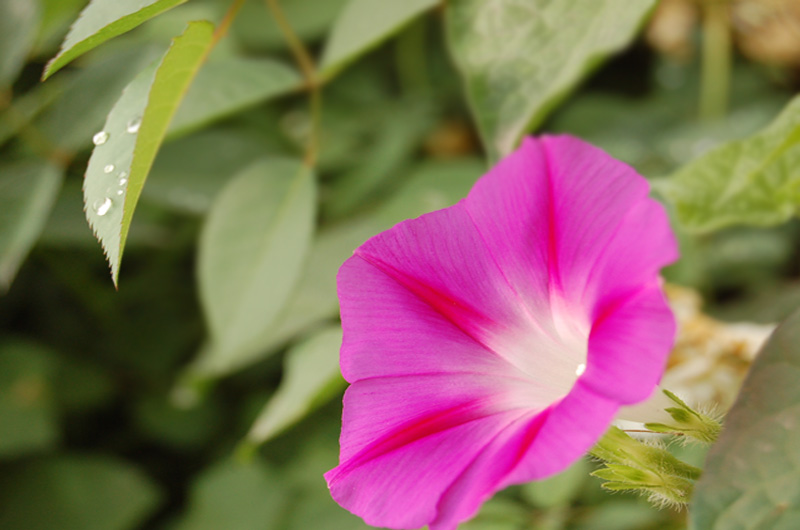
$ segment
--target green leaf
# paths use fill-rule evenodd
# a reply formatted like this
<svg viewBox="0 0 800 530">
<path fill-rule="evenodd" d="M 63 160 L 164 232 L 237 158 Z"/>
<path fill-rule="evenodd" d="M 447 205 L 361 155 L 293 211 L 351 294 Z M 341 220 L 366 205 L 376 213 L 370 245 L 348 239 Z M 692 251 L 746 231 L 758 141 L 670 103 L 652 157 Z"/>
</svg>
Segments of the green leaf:
<svg viewBox="0 0 800 530">
<path fill-rule="evenodd" d="M 606 56 L 621 49 L 629 43 L 656 0 L 497 0 L 490 2 L 483 0 L 458 0 L 449 3 L 447 10 L 447 25 L 450 49 L 464 80 L 472 111 L 489 156 L 494 160 L 512 151 L 523 134 L 541 124 L 548 113 Z"/>
<path fill-rule="evenodd" d="M 58 433 L 52 389 L 52 374 L 55 367 L 52 354 L 36 345 L 22 342 L 7 342 L 0 345 L 0 457 L 14 457 L 52 447 L 58 438 Z"/>
<path fill-rule="evenodd" d="M 590 472 L 590 467 L 586 459 L 582 458 L 564 471 L 548 479 L 531 482 L 522 486 L 521 491 L 523 498 L 527 501 L 540 508 L 552 508 L 562 506 L 568 506 L 573 499 L 577 497 Z"/>
<path fill-rule="evenodd" d="M 198 73 L 169 127 L 169 135 L 174 136 L 201 127 L 221 118 L 234 114 L 246 108 L 297 89 L 301 86 L 302 80 L 296 70 L 277 61 L 266 59 L 250 59 L 232 57 L 207 63 Z"/>
<path fill-rule="evenodd" d="M 39 86 L 34 90 L 45 92 L 39 104 L 35 101 L 24 106 L 23 113 L 38 115 L 32 122 L 33 127 L 37 130 L 58 149 L 69 153 L 92 146 L 92 137 L 102 126 L 110 110 L 119 98 L 122 91 L 134 76 L 145 67 L 163 54 L 163 49 L 150 46 L 134 47 L 125 47 L 97 58 L 81 69 L 66 72 L 61 77 Z M 56 87 L 55 100 L 51 105 L 48 85 L 61 84 L 64 86 Z M 37 109 L 40 104 L 46 107 Z"/>
<path fill-rule="evenodd" d="M 431 112 L 426 106 L 417 104 L 410 108 L 406 105 L 401 105 L 384 112 L 385 118 L 381 121 L 387 125 L 373 133 L 375 137 L 361 157 L 360 163 L 352 170 L 339 177 L 331 186 L 326 198 L 324 213 L 325 217 L 334 218 L 340 217 L 352 210 L 369 204 L 371 196 L 387 182 L 397 175 L 398 171 L 414 154 L 421 142 L 421 137 L 432 127 Z"/>
<path fill-rule="evenodd" d="M 34 44 L 40 13 L 38 1 L 24 0 L 0 0 L 0 61 L 0 90 L 4 90 L 14 82 L 22 68 L 29 53 Z"/>
<path fill-rule="evenodd" d="M 407 0 L 400 2 L 393 0 L 350 0 L 336 19 L 322 57 L 320 69 L 323 76 L 329 77 L 346 64 L 378 45 L 422 13 L 438 4 L 440 0 Z"/>
<path fill-rule="evenodd" d="M 353 251 L 370 237 L 407 218 L 416 217 L 425 213 L 450 206 L 465 196 L 475 181 L 485 169 L 485 164 L 475 158 L 450 161 L 438 161 L 423 163 L 410 172 L 407 183 L 384 204 L 375 211 L 323 229 L 314 240 L 297 286 L 290 299 L 267 335 L 271 338 L 260 351 L 238 356 L 235 363 L 222 367 L 217 365 L 214 360 L 206 355 L 201 356 L 193 368 L 198 372 L 221 376 L 263 357 L 264 353 L 273 351 L 293 337 L 325 319 L 335 316 L 338 310 L 338 300 L 336 288 L 336 273 L 343 262 L 351 255 Z"/>
<path fill-rule="evenodd" d="M 264 155 L 265 148 L 263 138 L 254 134 L 249 134 L 236 129 L 209 129 L 166 143 L 159 152 L 149 175 L 147 185 L 143 190 L 142 199 L 184 212 L 195 214 L 205 213 L 210 207 L 214 199 L 229 180 L 235 175 Z"/>
<path fill-rule="evenodd" d="M 688 229 L 696 231 L 709 231 L 733 224 L 743 223 L 764 226 L 781 223 L 793 216 L 800 203 L 800 97 L 795 97 L 778 117 L 766 128 L 749 138 L 725 144 L 683 167 L 668 180 L 660 182 L 657 188 L 674 206 L 678 218 Z"/>
<path fill-rule="evenodd" d="M 287 42 L 281 29 L 262 1 L 246 1 L 232 26 L 231 36 L 241 40 L 245 48 L 261 51 L 271 51 L 287 47 Z M 348 0 L 281 0 L 280 5 L 291 28 L 300 40 L 307 43 L 317 41 L 323 36 Z"/>
<path fill-rule="evenodd" d="M 313 231 L 316 201 L 315 181 L 311 172 L 298 161 L 287 159 L 277 159 L 259 162 L 249 167 L 227 184 L 212 207 L 201 234 L 198 252 L 198 274 L 200 297 L 212 339 L 208 357 L 221 371 L 241 358 L 260 352 L 269 341 L 271 326 L 288 299 L 301 271 Z"/>
<path fill-rule="evenodd" d="M 89 161 L 84 184 L 84 196 L 87 220 L 101 244 L 110 264 L 113 282 L 117 284 L 120 264 L 134 211 L 156 154 L 162 142 L 171 118 L 210 48 L 212 41 L 213 27 L 208 21 L 190 22 L 184 33 L 175 39 L 160 63 L 141 72 L 126 88 L 109 115 L 103 130 L 95 135 L 95 148 Z"/>
<path fill-rule="evenodd" d="M 332 326 L 321 330 L 288 351 L 284 362 L 283 379 L 279 388 L 266 405 L 254 423 L 248 435 L 250 441 L 260 444 L 275 436 L 326 401 L 346 385 L 339 371 L 339 350 L 342 339 L 342 331 L 340 326 Z"/>
<path fill-rule="evenodd" d="M 41 233 L 57 197 L 63 181 L 63 170 L 45 161 L 37 160 L 28 160 L 0 167 L 0 293 L 9 288 L 20 266 Z"/>
<path fill-rule="evenodd" d="M 173 530 L 269 530 L 278 528 L 278 524 L 286 499 L 278 477 L 259 460 L 256 459 L 246 464 L 230 461 L 224 461 L 203 472 L 192 485 L 187 513 L 173 526 Z"/>
<path fill-rule="evenodd" d="M 710 450 L 702 477 L 697 484 L 690 512 L 691 527 L 696 529 L 735 530 L 787 529 L 800 527 L 800 386 L 797 382 L 800 378 L 800 312 L 796 312 L 777 328 L 754 362 L 735 403 L 726 418 L 724 428 L 717 442 Z"/>
<path fill-rule="evenodd" d="M 41 79 L 46 79 L 74 59 L 110 39 L 126 32 L 165 11 L 185 2 L 187 0 L 92 0 L 89 4 L 80 14 L 67 35 L 58 54 L 47 64 Z"/>
<path fill-rule="evenodd" d="M 138 528 L 161 502 L 161 492 L 143 473 L 123 461 L 105 457 L 60 456 L 29 462 L 6 469 L 0 479 L 0 527 L 6 530 L 57 529 L 104 530 L 131 530 Z"/>
<path fill-rule="evenodd" d="M 14 99 L 0 115 L 0 145 L 4 144 L 47 107 L 63 96 L 64 86 L 63 80 L 55 80 L 49 83 L 40 84 L 31 90 Z"/>
</svg>

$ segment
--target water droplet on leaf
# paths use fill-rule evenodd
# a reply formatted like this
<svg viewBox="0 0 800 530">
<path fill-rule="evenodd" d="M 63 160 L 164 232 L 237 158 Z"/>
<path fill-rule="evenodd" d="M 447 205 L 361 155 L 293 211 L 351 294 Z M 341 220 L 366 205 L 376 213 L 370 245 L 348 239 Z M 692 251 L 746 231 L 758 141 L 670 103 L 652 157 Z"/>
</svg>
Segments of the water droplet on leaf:
<svg viewBox="0 0 800 530">
<path fill-rule="evenodd" d="M 115 168 L 116 167 L 112 164 L 107 164 L 103 169 L 104 173 L 111 173 Z"/>
<path fill-rule="evenodd" d="M 128 123 L 126 127 L 127 132 L 132 134 L 137 133 L 140 127 L 141 123 L 141 117 L 132 118 Z"/>
<path fill-rule="evenodd" d="M 93 136 L 92 141 L 94 145 L 98 146 L 104 144 L 108 140 L 109 136 L 109 134 L 105 131 L 100 131 Z"/>
<path fill-rule="evenodd" d="M 93 205 L 94 210 L 98 216 L 103 216 L 108 213 L 112 205 L 112 202 L 110 198 L 107 197 L 103 199 L 98 199 Z"/>
<path fill-rule="evenodd" d="M 119 180 L 119 184 L 120 186 L 124 186 L 127 184 L 128 180 L 128 179 L 123 176 Z M 121 175 L 123 175 L 122 173 Z"/>
</svg>

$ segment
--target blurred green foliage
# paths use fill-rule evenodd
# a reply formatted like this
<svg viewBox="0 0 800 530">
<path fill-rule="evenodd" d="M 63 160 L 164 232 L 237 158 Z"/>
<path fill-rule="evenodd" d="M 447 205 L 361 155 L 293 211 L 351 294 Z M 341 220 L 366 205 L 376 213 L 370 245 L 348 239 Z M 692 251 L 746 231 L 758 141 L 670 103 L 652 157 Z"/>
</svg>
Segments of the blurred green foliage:
<svg viewBox="0 0 800 530">
<path fill-rule="evenodd" d="M 774 119 L 799 86 L 797 72 L 735 59 L 730 80 L 730 108 L 723 120 L 698 120 L 700 57 L 678 60 L 655 53 L 637 36 L 654 2 L 588 1 L 592 10 L 553 0 L 497 2 L 490 21 L 469 1 L 281 0 L 287 22 L 321 68 L 313 80 L 297 60 L 266 1 L 245 0 L 226 34 L 219 29 L 235 0 L 94 0 L 64 41 L 87 0 L 0 0 L 0 357 L 0 529 L 96 529 L 357 530 L 366 526 L 332 502 L 321 474 L 336 464 L 342 380 L 335 368 L 339 337 L 335 275 L 340 264 L 366 239 L 402 220 L 458 202 L 487 167 L 487 160 L 504 153 L 531 127 L 582 136 L 638 169 L 669 197 L 698 198 L 695 166 L 714 174 L 723 189 L 732 159 L 724 151 L 685 165 L 723 143 L 750 137 Z M 683 258 L 666 272 L 667 279 L 700 289 L 718 315 L 775 322 L 800 304 L 798 224 L 792 221 L 772 229 L 735 226 L 698 235 L 677 222 Z M 462 526 L 470 530 L 683 528 L 685 514 L 656 511 L 638 499 L 604 494 L 584 461 L 551 481 L 511 488 L 489 501 L 476 519 Z M 83 211 L 107 225 L 99 236 L 113 239 L 129 229 L 117 292 Z M 796 209 L 797 166 L 768 150 L 759 153 L 776 166 L 787 206 L 770 223 L 786 220 Z M 188 45 L 197 73 L 183 60 L 168 64 L 169 43 L 192 21 L 204 19 L 216 27 Z M 792 157 L 798 146 L 796 102 L 788 113 Z M 711 208 L 700 211 L 713 229 L 722 226 L 721 213 Z M 543 8 L 547 19 L 520 16 L 534 4 Z M 59 55 L 47 82 L 38 81 L 47 62 Z M 320 90 L 321 112 L 308 103 L 314 85 Z M 683 219 L 690 200 L 667 205 Z M 119 182 L 134 175 L 141 197 Z M 109 258 L 118 265 L 123 251 L 118 239 Z M 92 137 L 101 130 L 112 136 L 94 147 Z M 317 136 L 316 161 L 309 162 L 309 143 Z M 94 202 L 113 201 L 100 217 Z M 153 69 L 167 64 L 159 86 Z M 744 215 L 735 222 L 767 223 Z M 679 170 L 677 180 L 660 180 Z"/>
</svg>

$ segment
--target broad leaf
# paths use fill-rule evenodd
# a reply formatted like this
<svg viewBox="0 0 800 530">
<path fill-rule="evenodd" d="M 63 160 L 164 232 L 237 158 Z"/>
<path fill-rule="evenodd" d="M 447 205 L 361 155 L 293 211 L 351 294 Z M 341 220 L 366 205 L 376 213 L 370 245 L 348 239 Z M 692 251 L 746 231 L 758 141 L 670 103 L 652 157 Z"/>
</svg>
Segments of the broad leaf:
<svg viewBox="0 0 800 530">
<path fill-rule="evenodd" d="M 300 87 L 302 82 L 301 78 L 295 70 L 277 61 L 266 59 L 249 59 L 230 57 L 210 62 L 202 67 L 187 93 L 169 128 L 170 136 L 184 133 L 267 100 L 287 93 Z"/>
<path fill-rule="evenodd" d="M 329 76 L 349 62 L 378 45 L 420 14 L 438 4 L 440 0 L 405 0 L 401 2 L 394 0 L 350 0 L 339 15 L 332 29 L 323 54 L 320 67 L 323 76 Z"/>
<path fill-rule="evenodd" d="M 27 57 L 33 46 L 39 19 L 39 2 L 28 0 L 0 0 L 0 90 L 4 90 L 14 82 L 23 66 Z"/>
<path fill-rule="evenodd" d="M 237 129 L 227 128 L 223 129 L 209 129 L 166 143 L 160 151 L 150 173 L 147 185 L 143 190 L 142 199 L 195 215 L 205 213 L 210 207 L 214 199 L 229 180 L 235 175 L 264 155 L 265 148 L 263 138 L 255 134 L 241 131 Z"/>
<path fill-rule="evenodd" d="M 0 167 L 0 293 L 8 288 L 13 280 L 17 271 L 42 231 L 59 192 L 63 178 L 63 170 L 45 161 L 29 160 Z"/>
<path fill-rule="evenodd" d="M 163 12 L 182 3 L 187 0 L 92 0 L 89 4 L 80 14 L 67 35 L 58 54 L 48 63 L 42 76 L 43 81 L 74 59 L 108 40 L 132 29 Z"/>
<path fill-rule="evenodd" d="M 756 359 L 734 405 L 726 417 L 724 430 L 709 453 L 703 475 L 697 484 L 690 512 L 692 527 L 696 529 L 735 530 L 759 530 L 769 528 L 800 528 L 800 410 L 800 312 L 796 312 L 777 328 Z"/>
<path fill-rule="evenodd" d="M 297 160 L 278 159 L 255 163 L 227 184 L 213 205 L 202 231 L 198 251 L 198 277 L 201 301 L 212 339 L 207 354 L 213 364 L 223 370 L 243 356 L 247 357 L 263 349 L 270 339 L 270 329 L 287 300 L 300 274 L 312 234 L 316 202 L 315 182 L 312 173 Z"/>
<path fill-rule="evenodd" d="M 113 282 L 117 284 L 120 264 L 134 211 L 151 166 L 175 111 L 211 46 L 213 27 L 208 21 L 190 22 L 185 32 L 175 39 L 160 63 L 141 72 L 126 88 L 109 115 L 103 130 L 94 136 L 95 148 L 90 159 L 85 178 L 84 193 L 87 220 L 101 243 L 110 264 Z"/>
<path fill-rule="evenodd" d="M 683 167 L 668 180 L 660 183 L 658 188 L 674 206 L 678 218 L 687 228 L 697 231 L 707 231 L 738 223 L 766 226 L 784 222 L 794 215 L 800 203 L 800 97 L 795 97 L 784 110 L 770 125 L 750 138 L 725 144 Z"/>
<path fill-rule="evenodd" d="M 447 6 L 447 25 L 450 48 L 462 75 L 475 120 L 490 158 L 495 160 L 513 150 L 521 136 L 541 123 L 549 112 L 593 68 L 605 57 L 628 45 L 656 0 L 457 0 Z"/>
<path fill-rule="evenodd" d="M 109 530 L 132 530 L 139 527 L 160 503 L 161 494 L 156 485 L 137 469 L 122 461 L 105 457 L 58 456 L 6 468 L 0 480 L 0 528 L 7 530 L 54 529 Z"/>
<path fill-rule="evenodd" d="M 249 440 L 256 443 L 262 443 L 284 430 L 326 401 L 346 384 L 339 371 L 339 350 L 342 339 L 342 331 L 340 326 L 331 326 L 320 331 L 288 351 L 284 363 L 283 378 L 279 388 L 266 405 L 256 420 L 248 435 Z"/>
<path fill-rule="evenodd" d="M 224 461 L 204 471 L 192 484 L 187 511 L 172 528 L 176 530 L 270 530 L 279 528 L 278 523 L 287 500 L 279 478 L 274 472 L 257 459 L 247 464 L 230 461 Z"/>
<path fill-rule="evenodd" d="M 204 351 L 190 369 L 193 374 L 218 377 L 230 373 L 271 353 L 293 337 L 325 319 L 334 317 L 338 310 L 336 283 L 337 270 L 356 248 L 370 237 L 405 219 L 449 206 L 464 197 L 485 168 L 483 162 L 473 159 L 443 162 L 433 162 L 422 164 L 412 171 L 407 183 L 386 203 L 373 212 L 346 221 L 322 230 L 313 241 L 296 287 L 286 305 L 272 324 L 260 348 L 241 352 L 223 364 L 211 349 Z"/>
<path fill-rule="evenodd" d="M 52 447 L 58 438 L 58 431 L 55 414 L 55 404 L 52 384 L 55 359 L 51 352 L 33 344 L 18 342 L 5 342 L 0 345 L 0 457 L 4 458 L 20 456 Z"/>
</svg>

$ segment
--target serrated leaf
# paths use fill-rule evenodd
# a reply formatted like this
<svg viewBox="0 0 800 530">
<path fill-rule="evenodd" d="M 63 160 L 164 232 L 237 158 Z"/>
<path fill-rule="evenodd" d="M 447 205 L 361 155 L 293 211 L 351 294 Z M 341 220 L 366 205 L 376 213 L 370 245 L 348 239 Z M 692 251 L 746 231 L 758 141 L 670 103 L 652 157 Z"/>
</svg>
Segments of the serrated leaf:
<svg viewBox="0 0 800 530">
<path fill-rule="evenodd" d="M 286 499 L 279 477 L 259 460 L 244 464 L 229 460 L 219 463 L 204 471 L 192 485 L 187 513 L 173 526 L 174 530 L 264 530 L 277 529 Z"/>
<path fill-rule="evenodd" d="M 344 388 L 345 382 L 339 371 L 339 350 L 342 339 L 342 331 L 340 326 L 332 326 L 319 331 L 304 341 L 296 345 L 287 352 L 284 363 L 283 378 L 278 389 L 265 406 L 254 423 L 248 435 L 249 440 L 258 444 L 263 443 L 290 426 L 330 398 L 334 393 Z"/>
<path fill-rule="evenodd" d="M 299 88 L 303 82 L 296 70 L 280 62 L 268 59 L 249 59 L 233 57 L 212 61 L 202 67 L 187 93 L 169 128 L 169 135 L 173 136 L 185 133 L 259 103 L 287 93 Z"/>
<path fill-rule="evenodd" d="M 336 19 L 325 47 L 320 68 L 322 75 L 328 77 L 346 64 L 375 47 L 398 31 L 406 24 L 425 11 L 438 4 L 440 0 L 407 0 L 400 2 L 393 0 L 350 0 Z"/>
<path fill-rule="evenodd" d="M 764 226 L 778 224 L 792 217 L 800 204 L 800 96 L 794 98 L 771 124 L 750 138 L 727 143 L 686 165 L 668 180 L 660 182 L 656 188 L 674 205 L 679 220 L 689 229 L 702 232 L 721 228 L 732 224 L 743 223 Z"/>
<path fill-rule="evenodd" d="M 34 44 L 39 19 L 40 11 L 38 2 L 29 0 L 0 0 L 0 51 L 0 90 L 5 90 L 17 77 L 25 62 L 27 56 Z"/>
<path fill-rule="evenodd" d="M 238 358 L 260 351 L 269 340 L 271 326 L 288 299 L 300 273 L 313 231 L 316 201 L 315 181 L 310 170 L 297 161 L 288 158 L 257 162 L 228 183 L 212 206 L 201 234 L 198 252 L 198 275 L 200 296 L 211 337 L 210 349 L 206 352 L 213 364 L 223 367 L 236 363 Z"/>
<path fill-rule="evenodd" d="M 800 312 L 796 312 L 778 327 L 755 360 L 734 405 L 727 415 L 724 428 L 717 442 L 710 450 L 703 475 L 696 485 L 694 497 L 690 509 L 691 527 L 697 529 L 734 530 L 758 530 L 770 528 L 800 528 L 800 384 Z"/>
<path fill-rule="evenodd" d="M 185 0 L 92 0 L 80 14 L 67 35 L 58 54 L 47 64 L 41 79 L 46 79 L 74 59 L 108 40 L 132 29 L 163 12 L 187 1 Z"/>
<path fill-rule="evenodd" d="M 27 160 L 0 167 L 0 294 L 10 286 L 20 266 L 41 233 L 57 197 L 63 181 L 63 170 L 43 160 Z"/>
<path fill-rule="evenodd" d="M 490 159 L 495 160 L 512 151 L 521 136 L 541 123 L 551 109 L 565 97 L 592 68 L 608 55 L 621 49 L 629 43 L 656 1 L 654 0 L 457 0 L 447 6 L 447 26 L 450 49 L 463 78 L 474 117 Z"/>
<path fill-rule="evenodd" d="M 132 530 L 139 527 L 158 505 L 161 499 L 161 493 L 155 484 L 140 471 L 123 461 L 106 457 L 88 456 L 60 456 L 40 460 L 30 461 L 22 465 L 6 468 L 0 480 L 0 527 L 7 530 L 55 529 L 108 530 Z"/>
<path fill-rule="evenodd" d="M 42 103 L 47 108 L 35 109 L 36 105 L 31 103 L 30 114 L 39 114 L 32 121 L 33 126 L 58 149 L 69 153 L 92 147 L 92 136 L 100 129 L 124 88 L 140 71 L 163 55 L 163 48 L 158 49 L 152 46 L 143 46 L 134 48 L 122 48 L 92 61 L 81 69 L 67 72 L 59 79 L 55 79 L 34 89 L 47 91 L 50 85 L 57 85 L 52 104 L 48 104 L 49 97 L 44 97 Z"/>
<path fill-rule="evenodd" d="M 174 113 L 212 44 L 213 26 L 207 21 L 190 22 L 184 33 L 176 38 L 160 62 L 144 70 L 128 85 L 110 113 L 103 129 L 95 138 L 96 146 L 89 161 L 84 184 L 85 211 L 88 222 L 102 246 L 110 265 L 113 282 L 117 284 L 120 264 L 133 215 L 148 173 Z"/>
</svg>

